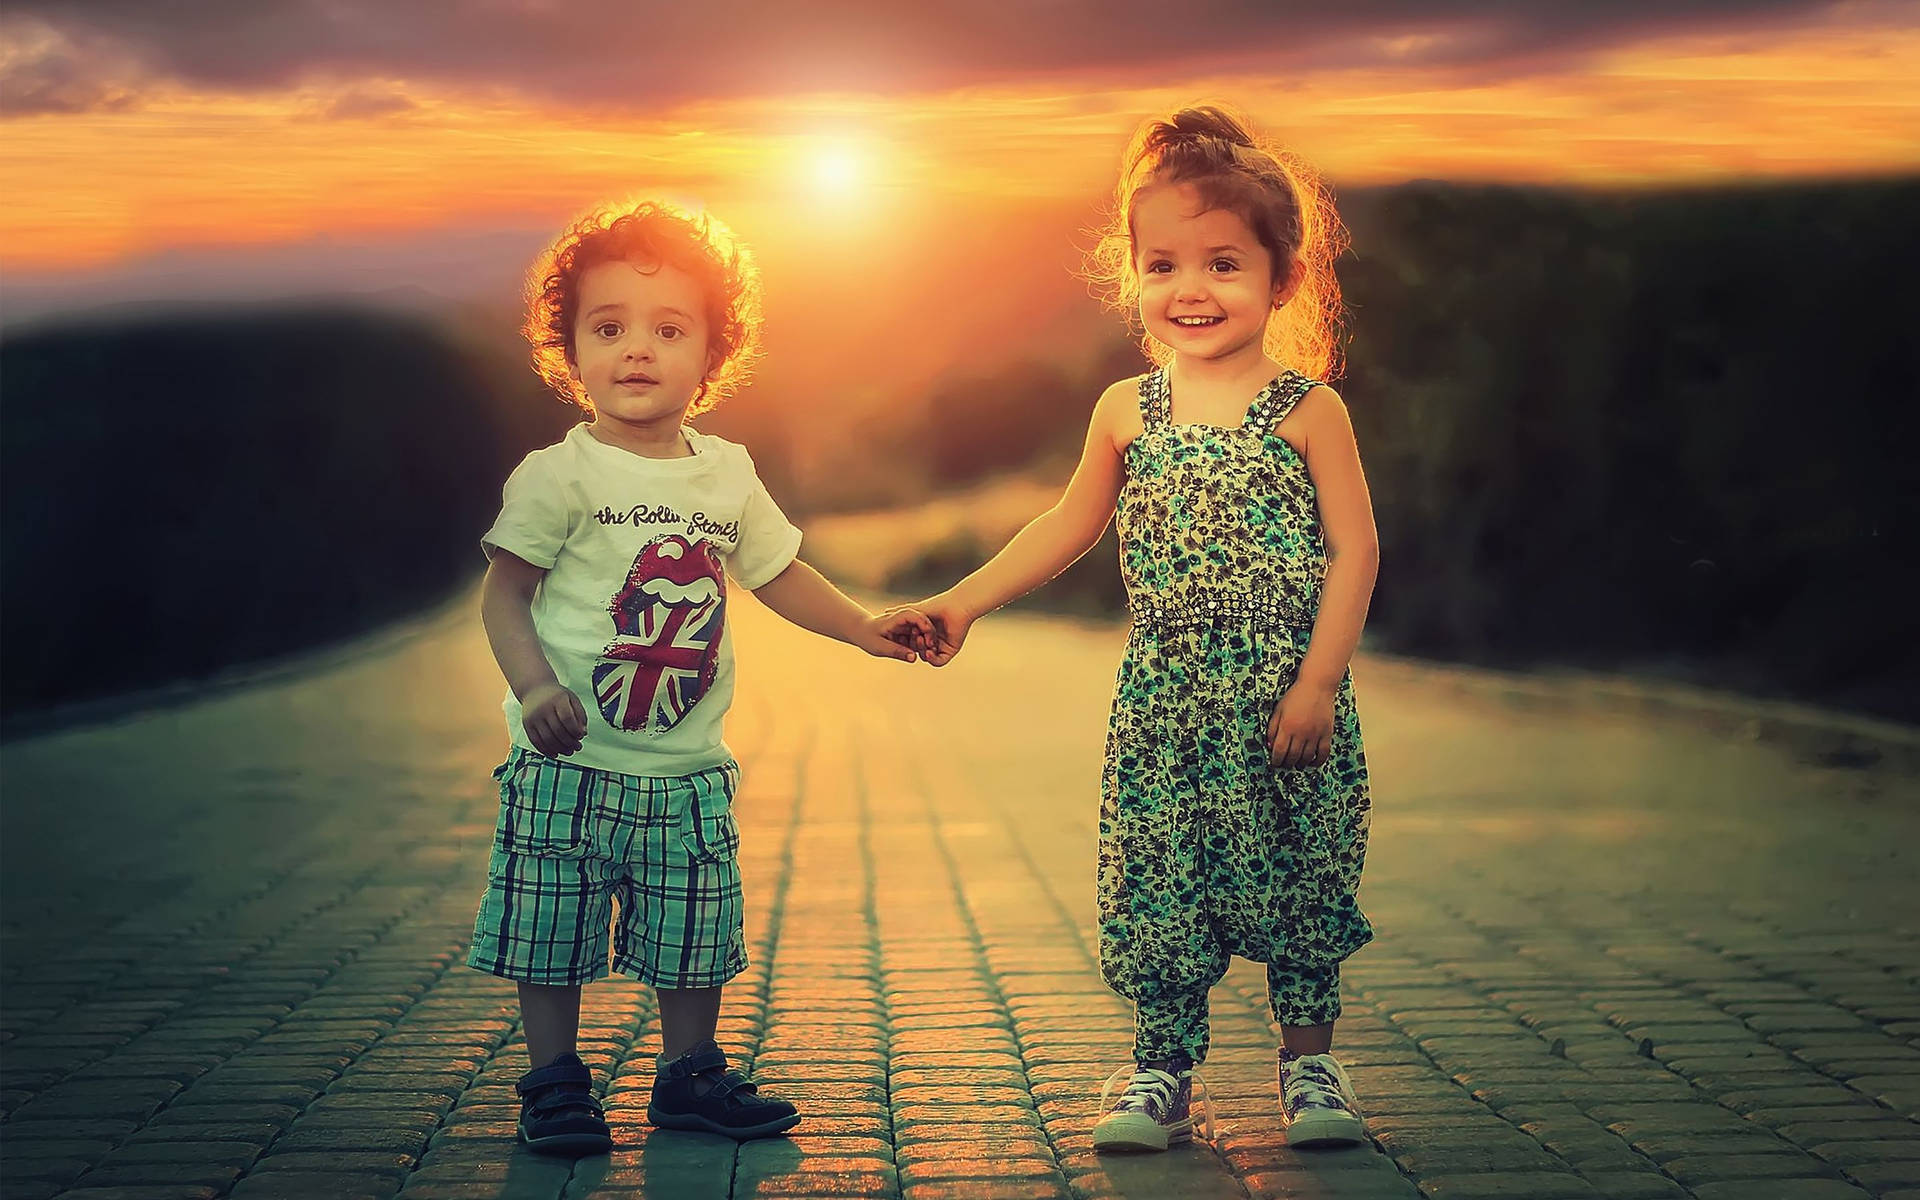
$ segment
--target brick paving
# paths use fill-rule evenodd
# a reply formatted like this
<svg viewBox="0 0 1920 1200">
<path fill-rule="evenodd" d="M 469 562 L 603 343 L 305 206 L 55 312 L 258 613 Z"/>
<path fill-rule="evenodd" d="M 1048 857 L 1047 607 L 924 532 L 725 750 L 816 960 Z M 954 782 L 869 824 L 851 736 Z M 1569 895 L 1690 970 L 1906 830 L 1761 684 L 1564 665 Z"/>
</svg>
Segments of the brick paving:
<svg viewBox="0 0 1920 1200">
<path fill-rule="evenodd" d="M 647 1129 L 642 1116 L 659 1031 L 651 996 L 630 981 L 589 987 L 582 1052 L 605 1086 L 619 1147 L 611 1157 L 565 1164 L 514 1150 L 512 1082 L 526 1067 L 510 986 L 460 967 L 493 820 L 499 686 L 475 620 L 462 614 L 314 673 L 108 724 L 15 742 L 1 750 L 0 1187 L 7 1200 L 249 1198 L 906 1197 L 1314 1198 L 1822 1200 L 1920 1198 L 1920 781 L 1898 770 L 1803 761 L 1774 746 L 1608 705 L 1544 704 L 1446 670 L 1368 659 L 1357 668 L 1379 808 L 1364 900 L 1381 932 L 1350 965 L 1340 1037 L 1378 1146 L 1330 1154 L 1289 1152 L 1274 1119 L 1273 1046 L 1258 967 L 1240 963 L 1215 992 L 1214 1143 L 1151 1157 L 1093 1156 L 1089 1132 L 1102 1079 L 1126 1060 L 1129 1012 L 1099 981 L 1091 925 L 1095 787 L 1117 632 L 1042 618 L 996 617 L 944 674 L 880 663 L 791 630 L 746 602 L 735 605 L 742 683 L 730 735 L 747 771 L 740 802 L 754 967 L 729 989 L 721 1036 L 729 1051 L 811 1114 L 792 1139 L 747 1144 Z"/>
</svg>

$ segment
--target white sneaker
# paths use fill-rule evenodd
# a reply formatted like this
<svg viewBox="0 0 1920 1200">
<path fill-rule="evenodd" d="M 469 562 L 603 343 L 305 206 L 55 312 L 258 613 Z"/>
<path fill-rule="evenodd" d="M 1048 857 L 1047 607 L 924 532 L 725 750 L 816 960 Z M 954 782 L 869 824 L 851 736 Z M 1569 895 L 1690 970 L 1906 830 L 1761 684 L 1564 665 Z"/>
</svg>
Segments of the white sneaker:
<svg viewBox="0 0 1920 1200">
<path fill-rule="evenodd" d="M 1365 1129 L 1348 1075 L 1331 1053 L 1289 1058 L 1282 1051 L 1279 1062 L 1280 1096 L 1288 1144 L 1297 1147 L 1327 1147 L 1355 1145 L 1365 1141 Z"/>
<path fill-rule="evenodd" d="M 1124 1067 L 1108 1079 L 1099 1103 L 1102 1114 L 1093 1131 L 1093 1148 L 1097 1151 L 1161 1151 L 1191 1141 L 1194 1125 L 1191 1114 L 1193 1074 L 1190 1061 L 1183 1053 L 1165 1062 L 1139 1062 L 1131 1072 Z M 1108 1098 L 1123 1078 L 1127 1081 L 1118 1101 L 1108 1108 Z"/>
</svg>

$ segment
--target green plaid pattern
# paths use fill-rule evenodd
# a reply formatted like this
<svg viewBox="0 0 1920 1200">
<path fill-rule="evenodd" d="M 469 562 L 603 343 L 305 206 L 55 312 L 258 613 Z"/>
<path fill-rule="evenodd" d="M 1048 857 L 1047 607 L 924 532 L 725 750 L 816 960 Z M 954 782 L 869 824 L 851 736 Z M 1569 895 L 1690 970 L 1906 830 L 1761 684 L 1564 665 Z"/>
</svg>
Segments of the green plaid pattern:
<svg viewBox="0 0 1920 1200">
<path fill-rule="evenodd" d="M 611 970 L 669 989 L 718 986 L 744 970 L 743 898 L 737 865 L 738 829 L 731 809 L 739 772 L 734 762 L 680 777 L 641 777 L 577 766 L 517 746 L 494 775 L 501 781 L 501 812 L 489 861 L 489 885 L 481 903 L 467 962 L 474 968 L 521 982 L 560 986 L 589 983 L 608 974 L 611 929 Z"/>
</svg>

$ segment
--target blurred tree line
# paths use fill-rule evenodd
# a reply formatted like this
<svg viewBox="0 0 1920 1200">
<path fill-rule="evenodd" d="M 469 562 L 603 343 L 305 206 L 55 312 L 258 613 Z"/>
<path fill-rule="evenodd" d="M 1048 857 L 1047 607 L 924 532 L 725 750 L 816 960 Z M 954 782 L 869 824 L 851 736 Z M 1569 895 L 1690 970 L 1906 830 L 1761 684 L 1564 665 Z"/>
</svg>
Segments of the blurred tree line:
<svg viewBox="0 0 1920 1200">
<path fill-rule="evenodd" d="M 1916 584 L 1920 584 L 1920 500 L 1912 461 L 1920 420 L 1920 308 L 1912 290 L 1920 274 L 1920 180 L 1624 195 L 1422 185 L 1365 195 L 1346 207 L 1357 253 L 1342 273 L 1353 312 L 1347 395 L 1375 494 L 1385 562 L 1372 626 L 1385 646 L 1413 653 L 1505 664 L 1547 662 L 1652 668 L 1763 693 L 1803 696 L 1919 720 Z"/>
<path fill-rule="evenodd" d="M 527 448 L 553 440 L 571 419 L 526 367 L 520 347 L 439 318 L 325 305 L 248 313 L 221 310 L 86 320 L 0 340 L 1 645 L 0 712 L 8 715 L 208 676 L 237 663 L 277 658 L 374 627 L 443 600 L 471 580 L 483 563 L 476 539 L 498 509 L 501 482 Z"/>
</svg>

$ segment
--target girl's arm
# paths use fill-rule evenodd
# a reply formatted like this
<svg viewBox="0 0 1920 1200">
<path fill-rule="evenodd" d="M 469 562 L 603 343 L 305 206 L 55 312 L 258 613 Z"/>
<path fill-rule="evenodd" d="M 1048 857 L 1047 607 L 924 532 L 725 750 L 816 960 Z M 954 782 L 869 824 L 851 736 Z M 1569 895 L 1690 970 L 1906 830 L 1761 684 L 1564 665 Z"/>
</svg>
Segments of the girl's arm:
<svg viewBox="0 0 1920 1200">
<path fill-rule="evenodd" d="M 1109 387 L 1095 406 L 1079 463 L 1060 500 L 1018 532 L 996 556 L 948 590 L 918 606 L 934 623 L 936 639 L 923 657 L 935 666 L 943 666 L 959 651 L 971 622 L 1048 582 L 1095 545 L 1112 517 L 1124 476 L 1122 441 L 1137 402 L 1137 382 L 1126 379 Z"/>
<path fill-rule="evenodd" d="M 776 613 L 802 628 L 848 643 L 871 654 L 913 662 L 917 656 L 911 644 L 931 638 L 932 628 L 926 618 L 909 608 L 894 608 L 876 616 L 854 602 L 805 562 L 795 558 L 777 577 L 755 590 L 754 595 Z"/>
<path fill-rule="evenodd" d="M 1379 559 L 1378 539 L 1369 494 L 1346 407 L 1335 392 L 1325 387 L 1312 389 L 1296 409 L 1303 430 L 1302 450 L 1316 493 L 1329 561 L 1309 646 L 1293 685 L 1277 706 L 1269 729 L 1275 762 L 1288 767 L 1320 764 L 1330 752 L 1333 700 L 1359 643 L 1377 574 Z"/>
<path fill-rule="evenodd" d="M 482 619 L 494 656 L 521 707 L 523 728 L 536 749 L 552 758 L 578 751 L 587 730 L 586 714 L 579 700 L 559 682 L 540 645 L 531 614 L 531 602 L 546 571 L 503 549 L 493 550 L 482 591 Z"/>
</svg>

